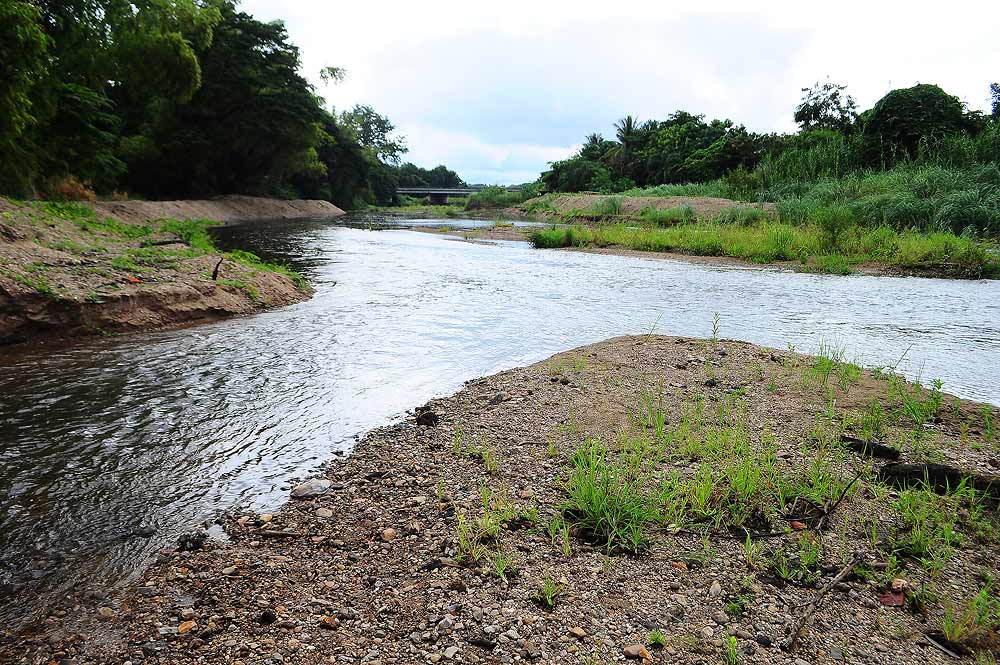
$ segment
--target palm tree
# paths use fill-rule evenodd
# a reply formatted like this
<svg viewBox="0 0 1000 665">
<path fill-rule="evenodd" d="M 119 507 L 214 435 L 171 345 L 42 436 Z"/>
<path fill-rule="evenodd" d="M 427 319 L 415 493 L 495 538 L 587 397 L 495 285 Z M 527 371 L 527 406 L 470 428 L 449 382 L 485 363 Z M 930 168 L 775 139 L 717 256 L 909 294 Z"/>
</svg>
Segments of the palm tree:
<svg viewBox="0 0 1000 665">
<path fill-rule="evenodd" d="M 624 174 L 628 163 L 631 157 L 631 150 L 639 138 L 639 123 L 638 118 L 628 115 L 616 122 L 616 136 L 620 145 L 617 154 L 620 173 Z"/>
</svg>

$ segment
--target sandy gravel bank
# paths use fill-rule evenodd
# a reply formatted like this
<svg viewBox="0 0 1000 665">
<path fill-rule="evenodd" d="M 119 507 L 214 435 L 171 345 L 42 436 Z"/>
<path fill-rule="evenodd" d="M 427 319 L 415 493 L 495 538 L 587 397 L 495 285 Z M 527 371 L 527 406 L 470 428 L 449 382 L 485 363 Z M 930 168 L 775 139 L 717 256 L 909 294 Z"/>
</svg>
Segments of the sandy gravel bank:
<svg viewBox="0 0 1000 665">
<path fill-rule="evenodd" d="M 320 200 L 286 200 L 234 195 L 208 200 L 141 201 L 109 201 L 90 204 L 95 211 L 124 221 L 139 223 L 162 218 L 187 219 L 206 219 L 226 223 L 232 223 L 249 221 L 342 216 L 345 212 L 329 202 Z"/>
<path fill-rule="evenodd" d="M 999 411 L 907 385 L 883 372 L 862 371 L 836 357 L 812 358 L 742 343 L 655 337 L 618 338 L 563 353 L 537 364 L 469 382 L 457 395 L 431 401 L 402 423 L 370 432 L 351 456 L 292 492 L 300 496 L 274 515 L 234 515 L 224 523 L 232 542 L 163 550 L 159 561 L 125 594 L 69 600 L 30 636 L 8 636 L 0 653 L 3 662 L 152 663 L 609 663 L 630 660 L 663 663 L 933 663 L 969 662 L 997 646 L 998 615 L 985 613 L 951 644 L 937 631 L 981 596 L 996 601 L 997 512 L 981 495 L 894 486 L 875 442 L 891 447 L 905 463 L 940 462 L 983 477 L 996 473 L 999 453 L 988 423 L 1000 420 Z M 634 530 L 622 527 L 624 516 L 644 515 Z M 594 502 L 586 502 L 586 478 L 596 479 Z M 924 405 L 918 424 L 911 415 L 915 400 Z M 592 522 L 588 509 L 607 518 Z"/>
</svg>

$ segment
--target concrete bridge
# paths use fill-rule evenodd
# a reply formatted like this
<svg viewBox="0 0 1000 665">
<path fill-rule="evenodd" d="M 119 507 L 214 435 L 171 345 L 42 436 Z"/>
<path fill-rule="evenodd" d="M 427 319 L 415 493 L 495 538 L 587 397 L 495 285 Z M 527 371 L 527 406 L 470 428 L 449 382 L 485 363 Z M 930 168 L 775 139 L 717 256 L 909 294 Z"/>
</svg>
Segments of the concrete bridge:
<svg viewBox="0 0 1000 665">
<path fill-rule="evenodd" d="M 442 205 L 447 204 L 449 196 L 468 196 L 484 189 L 489 186 L 477 184 L 459 188 L 415 187 L 398 187 L 395 192 L 399 195 L 404 195 L 418 197 L 426 197 L 430 205 Z M 520 190 L 521 186 L 509 186 L 505 188 L 509 191 L 516 191 Z"/>
</svg>

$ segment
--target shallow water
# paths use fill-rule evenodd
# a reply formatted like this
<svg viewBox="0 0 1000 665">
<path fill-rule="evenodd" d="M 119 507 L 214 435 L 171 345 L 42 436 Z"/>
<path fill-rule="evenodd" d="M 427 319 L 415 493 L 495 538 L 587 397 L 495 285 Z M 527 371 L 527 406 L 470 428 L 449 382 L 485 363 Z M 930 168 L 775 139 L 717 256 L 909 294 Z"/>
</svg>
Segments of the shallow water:
<svg viewBox="0 0 1000 665">
<path fill-rule="evenodd" d="M 836 277 L 556 251 L 537 251 L 520 242 L 473 243 L 407 230 L 369 230 L 378 219 L 352 218 L 345 221 L 312 221 L 233 227 L 218 231 L 220 243 L 288 261 L 307 275 L 317 289 L 313 300 L 272 312 L 201 327 L 91 342 L 0 361 L 0 588 L 0 621 L 17 622 L 43 606 L 54 592 L 76 583 L 101 587 L 120 582 L 167 540 L 235 505 L 270 511 L 286 498 L 288 485 L 335 455 L 348 452 L 357 436 L 438 395 L 453 393 L 465 380 L 543 359 L 552 353 L 613 336 L 651 332 L 691 336 L 710 336 L 714 312 L 720 314 L 720 336 L 808 352 L 831 342 L 866 364 L 894 364 L 905 354 L 902 371 L 944 380 L 947 392 L 1000 405 L 1000 283 L 900 278 Z M 23 606 L 10 595 L 19 589 L 35 599 Z"/>
</svg>

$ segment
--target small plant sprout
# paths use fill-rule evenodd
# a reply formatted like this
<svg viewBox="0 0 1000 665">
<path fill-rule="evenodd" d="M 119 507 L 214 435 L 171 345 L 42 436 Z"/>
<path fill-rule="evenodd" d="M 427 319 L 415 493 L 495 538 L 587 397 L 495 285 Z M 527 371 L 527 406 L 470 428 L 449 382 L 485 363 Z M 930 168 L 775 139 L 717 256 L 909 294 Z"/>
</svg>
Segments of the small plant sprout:
<svg viewBox="0 0 1000 665">
<path fill-rule="evenodd" d="M 719 340 L 720 320 L 720 314 L 716 311 L 713 316 L 712 327 L 712 335 L 711 340 L 713 344 L 717 344 Z"/>
<path fill-rule="evenodd" d="M 661 630 L 655 629 L 649 633 L 647 640 L 647 644 L 651 647 L 659 649 L 664 648 L 668 642 L 665 635 Z"/>
<path fill-rule="evenodd" d="M 740 660 L 738 646 L 738 642 L 735 636 L 730 635 L 726 637 L 725 646 L 725 650 L 723 656 L 723 660 L 726 665 L 738 665 Z"/>
<path fill-rule="evenodd" d="M 547 575 L 542 581 L 540 588 L 536 591 L 535 599 L 541 607 L 547 610 L 554 609 L 558 599 L 562 592 L 562 585 L 557 582 Z"/>
</svg>

